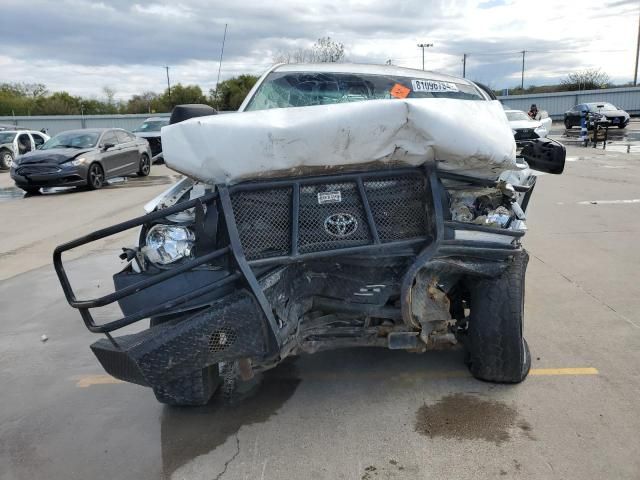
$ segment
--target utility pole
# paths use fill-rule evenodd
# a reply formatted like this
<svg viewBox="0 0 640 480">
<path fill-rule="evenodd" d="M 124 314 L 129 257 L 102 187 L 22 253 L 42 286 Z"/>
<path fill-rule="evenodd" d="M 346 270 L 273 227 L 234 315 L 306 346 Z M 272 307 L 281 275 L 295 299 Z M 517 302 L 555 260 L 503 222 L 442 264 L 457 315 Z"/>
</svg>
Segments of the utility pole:
<svg viewBox="0 0 640 480">
<path fill-rule="evenodd" d="M 422 48 L 422 69 L 424 72 L 425 68 L 425 48 L 433 47 L 433 44 L 431 43 L 421 43 L 417 45 L 418 47 Z"/>
<path fill-rule="evenodd" d="M 522 53 L 522 65 L 521 84 L 521 89 L 524 90 L 524 81 L 525 63 L 525 58 L 526 50 L 524 50 L 520 53 Z"/>
<path fill-rule="evenodd" d="M 639 11 L 638 30 L 638 35 L 636 52 L 635 65 L 634 80 L 633 85 L 635 86 L 637 85 L 638 67 L 638 59 L 640 52 L 640 13 Z"/>
<path fill-rule="evenodd" d="M 162 67 L 166 69 L 166 73 L 168 90 L 168 95 L 170 99 L 171 97 L 171 91 L 169 73 L 169 66 Z"/>
<path fill-rule="evenodd" d="M 465 52 L 463 55 L 463 61 L 462 59 L 463 67 L 462 74 L 463 78 L 466 78 L 466 63 L 467 55 Z"/>
</svg>

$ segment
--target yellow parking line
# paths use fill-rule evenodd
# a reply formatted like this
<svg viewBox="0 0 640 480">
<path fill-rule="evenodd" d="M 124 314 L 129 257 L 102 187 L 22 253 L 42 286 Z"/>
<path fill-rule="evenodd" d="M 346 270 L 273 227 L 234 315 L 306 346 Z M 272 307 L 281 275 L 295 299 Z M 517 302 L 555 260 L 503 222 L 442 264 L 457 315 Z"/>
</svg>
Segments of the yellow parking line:
<svg viewBox="0 0 640 480">
<path fill-rule="evenodd" d="M 434 372 L 424 373 L 412 372 L 402 373 L 394 377 L 382 373 L 370 372 L 370 374 L 353 374 L 353 378 L 369 378 L 410 380 L 417 379 L 440 380 L 452 378 L 457 378 L 470 377 L 469 372 L 464 370 L 453 370 L 455 371 Z M 575 367 L 571 368 L 547 368 L 531 369 L 529 375 L 534 376 L 569 376 L 598 375 L 599 371 L 595 368 L 591 367 Z M 73 377 L 76 382 L 76 387 L 81 388 L 86 388 L 96 385 L 119 384 L 124 382 L 106 374 L 94 374 L 92 375 L 82 375 Z M 326 380 L 345 378 L 345 372 L 326 372 L 323 374 L 316 373 L 309 376 L 315 379 Z"/>
<path fill-rule="evenodd" d="M 595 368 L 589 367 L 583 368 L 557 368 L 535 369 L 531 369 L 529 375 L 540 376 L 547 376 L 570 375 L 598 375 L 599 371 Z"/>
<path fill-rule="evenodd" d="M 76 377 L 77 381 L 76 383 L 76 387 L 81 388 L 86 388 L 95 385 L 111 384 L 115 384 L 124 383 L 124 382 L 109 375 L 105 374 L 97 374 L 95 375 L 83 375 Z"/>
</svg>

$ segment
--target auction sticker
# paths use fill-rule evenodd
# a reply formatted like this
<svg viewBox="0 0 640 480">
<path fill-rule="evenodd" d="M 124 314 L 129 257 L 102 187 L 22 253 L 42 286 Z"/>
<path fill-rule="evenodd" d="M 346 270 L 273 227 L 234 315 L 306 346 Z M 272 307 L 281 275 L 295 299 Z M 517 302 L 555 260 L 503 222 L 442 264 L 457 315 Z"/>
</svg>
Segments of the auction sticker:
<svg viewBox="0 0 640 480">
<path fill-rule="evenodd" d="M 413 91 L 418 92 L 459 92 L 457 85 L 455 83 L 439 81 L 427 80 L 417 80 L 413 79 L 412 82 Z"/>
<path fill-rule="evenodd" d="M 397 83 L 391 88 L 390 93 L 391 95 L 396 98 L 406 98 L 411 92 L 411 90 L 403 85 L 398 83 Z"/>
</svg>

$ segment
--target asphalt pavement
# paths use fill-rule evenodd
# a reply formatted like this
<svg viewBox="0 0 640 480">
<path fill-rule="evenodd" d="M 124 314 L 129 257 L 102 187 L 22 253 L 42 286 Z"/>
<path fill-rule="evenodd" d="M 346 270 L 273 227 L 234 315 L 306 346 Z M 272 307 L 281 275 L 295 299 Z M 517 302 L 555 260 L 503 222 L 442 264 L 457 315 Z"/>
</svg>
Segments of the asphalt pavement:
<svg viewBox="0 0 640 480">
<path fill-rule="evenodd" d="M 474 380 L 465 370 L 462 350 L 417 354 L 379 349 L 347 349 L 291 359 L 258 379 L 245 395 L 226 403 L 219 397 L 203 408 L 169 408 L 158 403 L 149 389 L 116 381 L 104 373 L 88 347 L 98 337 L 85 329 L 78 313 L 67 305 L 50 262 L 53 246 L 92 230 L 141 214 L 143 204 L 177 178 L 165 166 L 155 166 L 150 179 L 128 179 L 96 192 L 56 191 L 28 198 L 12 190 L 7 173 L 0 173 L 0 380 L 0 479 L 336 479 L 479 479 L 483 478 L 590 479 L 640 479 L 640 297 L 638 237 L 640 233 L 640 154 L 610 148 L 606 150 L 577 147 L 568 139 L 568 161 L 563 176 L 540 175 L 528 212 L 529 231 L 523 241 L 531 256 L 527 277 L 525 334 L 532 351 L 532 374 L 522 385 L 495 385 Z M 119 267 L 118 249 L 135 238 L 123 236 L 116 241 L 104 242 L 69 260 L 83 292 L 110 290 L 109 276 Z M 640 130 L 635 122 L 629 132 Z"/>
</svg>

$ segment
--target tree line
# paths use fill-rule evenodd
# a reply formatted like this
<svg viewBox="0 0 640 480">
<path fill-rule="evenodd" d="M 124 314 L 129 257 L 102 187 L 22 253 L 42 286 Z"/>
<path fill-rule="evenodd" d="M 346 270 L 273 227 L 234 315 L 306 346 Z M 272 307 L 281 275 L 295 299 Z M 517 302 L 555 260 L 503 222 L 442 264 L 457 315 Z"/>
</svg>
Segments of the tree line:
<svg viewBox="0 0 640 480">
<path fill-rule="evenodd" d="M 242 75 L 220 82 L 217 90 L 211 89 L 206 95 L 199 86 L 176 84 L 160 93 L 149 91 L 134 95 L 127 100 L 115 100 L 116 91 L 109 87 L 103 87 L 103 98 L 88 98 L 71 94 L 65 91 L 50 92 L 45 84 L 37 83 L 0 83 L 0 116 L 62 115 L 129 114 L 150 114 L 171 111 L 175 105 L 193 103 L 207 104 L 219 110 L 237 110 L 246 95 L 259 77 L 252 75 Z"/>
</svg>

